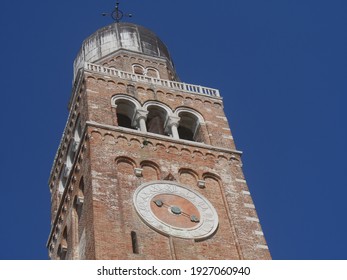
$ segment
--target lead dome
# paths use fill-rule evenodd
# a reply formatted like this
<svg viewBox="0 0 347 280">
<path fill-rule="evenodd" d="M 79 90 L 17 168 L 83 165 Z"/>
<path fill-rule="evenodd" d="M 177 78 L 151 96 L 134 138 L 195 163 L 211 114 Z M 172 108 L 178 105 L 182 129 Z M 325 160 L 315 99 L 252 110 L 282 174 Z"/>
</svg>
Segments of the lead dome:
<svg viewBox="0 0 347 280">
<path fill-rule="evenodd" d="M 161 58 L 167 59 L 172 66 L 174 65 L 166 45 L 162 42 L 158 36 L 148 29 L 139 25 L 128 23 L 113 23 L 98 30 L 86 39 L 83 42 L 80 50 L 74 62 L 74 76 L 76 76 L 79 69 L 83 67 L 84 62 L 95 62 L 104 57 L 118 50 L 127 50 Z"/>
</svg>

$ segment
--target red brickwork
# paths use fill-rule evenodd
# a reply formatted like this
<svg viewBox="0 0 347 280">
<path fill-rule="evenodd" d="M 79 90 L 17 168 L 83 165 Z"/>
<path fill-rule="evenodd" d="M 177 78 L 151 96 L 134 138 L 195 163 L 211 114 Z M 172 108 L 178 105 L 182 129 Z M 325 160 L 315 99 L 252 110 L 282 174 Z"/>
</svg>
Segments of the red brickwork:
<svg viewBox="0 0 347 280">
<path fill-rule="evenodd" d="M 52 200 L 52 229 L 48 244 L 51 259 L 271 259 L 261 228 L 242 170 L 240 154 L 236 149 L 223 108 L 222 100 L 217 97 L 188 93 L 146 83 L 135 82 L 92 72 L 84 71 L 82 77 L 83 81 L 77 89 L 71 104 L 71 111 L 65 133 L 54 164 L 50 181 Z M 218 230 L 212 236 L 200 241 L 167 236 L 152 229 L 141 219 L 133 204 L 133 194 L 141 184 L 159 180 L 172 180 L 205 196 L 217 211 L 219 222 Z M 112 97 L 121 94 L 135 99 L 143 106 L 149 101 L 155 101 L 167 105 L 173 112 L 180 108 L 189 108 L 199 113 L 204 121 L 201 125 L 197 137 L 198 142 L 177 139 L 167 136 L 144 132 L 117 126 L 117 108 L 111 103 Z M 108 58 L 99 64 L 132 72 L 132 65 L 136 64 L 157 69 L 161 79 L 171 79 L 173 71 L 170 65 L 161 59 L 152 58 L 121 51 L 114 56 Z M 74 127 L 78 117 L 84 129 L 75 160 L 64 190 L 59 192 L 59 183 L 70 140 L 73 136 Z M 132 232 L 136 234 L 138 248 L 135 254 Z"/>
</svg>

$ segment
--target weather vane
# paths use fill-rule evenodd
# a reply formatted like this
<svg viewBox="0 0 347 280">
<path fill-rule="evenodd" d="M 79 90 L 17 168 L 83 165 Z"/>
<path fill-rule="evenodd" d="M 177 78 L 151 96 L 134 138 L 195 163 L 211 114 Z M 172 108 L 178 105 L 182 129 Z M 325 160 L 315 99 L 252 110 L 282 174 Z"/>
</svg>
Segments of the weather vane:
<svg viewBox="0 0 347 280">
<path fill-rule="evenodd" d="M 132 14 L 124 14 L 119 8 L 119 1 L 117 1 L 114 10 L 110 13 L 102 13 L 103 16 L 106 16 L 111 15 L 111 16 L 114 20 L 114 21 L 118 23 L 119 22 L 124 18 L 122 17 L 132 17 Z"/>
</svg>

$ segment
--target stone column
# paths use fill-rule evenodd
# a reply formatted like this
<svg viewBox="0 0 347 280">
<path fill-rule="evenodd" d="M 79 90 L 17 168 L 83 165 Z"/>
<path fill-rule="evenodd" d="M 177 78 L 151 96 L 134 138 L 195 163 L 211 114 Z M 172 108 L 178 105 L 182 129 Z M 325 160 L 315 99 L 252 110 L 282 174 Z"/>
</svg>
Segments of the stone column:
<svg viewBox="0 0 347 280">
<path fill-rule="evenodd" d="M 143 109 L 137 109 L 135 115 L 134 122 L 136 126 L 140 128 L 140 131 L 145 132 L 147 132 L 146 124 L 147 114 L 148 116 L 148 111 Z"/>
<path fill-rule="evenodd" d="M 172 116 L 169 116 L 165 129 L 166 130 L 170 131 L 173 138 L 175 139 L 179 139 L 178 128 L 179 123 L 180 119 L 181 118 L 175 115 L 170 115 Z"/>
</svg>

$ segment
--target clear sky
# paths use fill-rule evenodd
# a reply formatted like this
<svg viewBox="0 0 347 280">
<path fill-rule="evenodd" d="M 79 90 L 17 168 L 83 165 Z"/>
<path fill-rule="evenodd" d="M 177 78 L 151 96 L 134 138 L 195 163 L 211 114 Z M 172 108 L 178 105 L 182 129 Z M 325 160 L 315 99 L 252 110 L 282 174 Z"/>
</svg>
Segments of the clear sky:
<svg viewBox="0 0 347 280">
<path fill-rule="evenodd" d="M 273 259 L 347 259 L 347 182 L 347 140 L 346 112 L 347 66 L 347 0 L 216 0 L 212 1 L 198 0 L 122 0 L 120 8 L 135 15 L 130 21 L 144 26 L 157 33 L 167 45 L 174 59 L 178 73 L 182 81 L 220 89 L 237 148 L 243 151 L 244 170 Z M 0 259 L 47 259 L 46 243 L 50 228 L 50 195 L 47 183 L 52 163 L 67 119 L 67 105 L 71 91 L 72 64 L 83 39 L 101 27 L 112 22 L 110 18 L 101 17 L 101 13 L 111 11 L 115 4 L 115 0 L 7 1 L 2 2 L 1 23 L 1 107 L 0 208 Z"/>
</svg>

